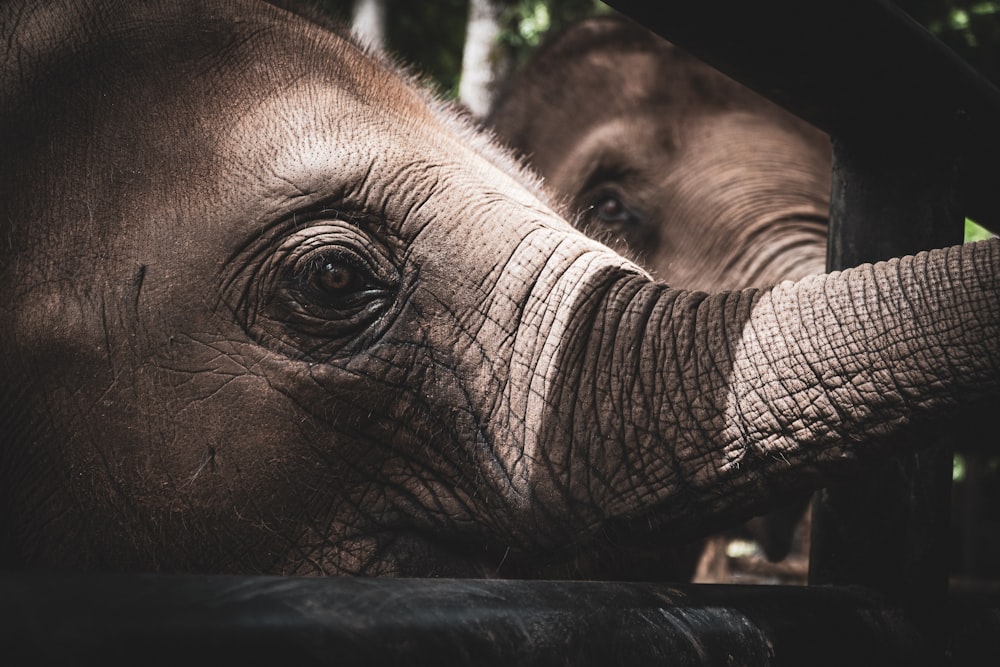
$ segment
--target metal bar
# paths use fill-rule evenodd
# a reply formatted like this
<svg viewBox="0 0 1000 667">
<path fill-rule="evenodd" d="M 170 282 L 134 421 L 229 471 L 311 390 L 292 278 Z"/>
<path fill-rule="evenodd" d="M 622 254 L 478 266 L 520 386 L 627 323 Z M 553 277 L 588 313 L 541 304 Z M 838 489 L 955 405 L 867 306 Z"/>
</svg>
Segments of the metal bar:
<svg viewBox="0 0 1000 667">
<path fill-rule="evenodd" d="M 964 167 L 961 211 L 995 231 L 1000 229 L 1000 199 L 995 195 L 1000 173 L 1000 91 L 888 0 L 759 0 L 717 0 L 702 2 L 627 0 L 605 0 L 611 6 L 831 134 L 844 137 L 882 127 L 917 142 L 943 133 L 956 140 L 955 125 L 966 127 L 960 151 Z"/>
<path fill-rule="evenodd" d="M 145 665 L 291 664 L 438 665 L 775 665 L 923 665 L 922 639 L 901 613 L 881 607 L 877 598 L 857 591 L 798 587 L 662 585 L 537 581 L 168 576 L 164 575 L 44 576 L 11 574 L 0 577 L 0 645 L 5 664 L 113 664 L 138 662 Z M 992 602 L 976 613 L 990 624 Z"/>
<path fill-rule="evenodd" d="M 867 467 L 865 474 L 821 491 L 814 500 L 810 564 L 810 584 L 862 584 L 883 592 L 893 604 L 902 605 L 918 616 L 918 622 L 933 636 L 943 619 L 939 618 L 947 590 L 947 558 L 952 448 L 939 436 L 913 431 L 902 436 L 921 451 Z M 962 242 L 962 217 L 958 201 L 958 160 L 945 136 L 926 143 L 893 133 L 855 134 L 846 140 L 835 137 L 828 258 L 829 271 Z M 933 648 L 943 660 L 944 644 Z"/>
</svg>

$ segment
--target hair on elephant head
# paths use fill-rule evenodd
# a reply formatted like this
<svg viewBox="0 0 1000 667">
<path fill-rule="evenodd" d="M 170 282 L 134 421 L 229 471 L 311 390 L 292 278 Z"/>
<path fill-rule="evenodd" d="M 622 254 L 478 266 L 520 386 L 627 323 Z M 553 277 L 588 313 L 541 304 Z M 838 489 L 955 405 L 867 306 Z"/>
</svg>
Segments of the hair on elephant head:
<svg viewBox="0 0 1000 667">
<path fill-rule="evenodd" d="M 0 6 L 0 31 L 9 54 L 0 67 L 0 227 L 0 366 L 6 381 L 0 399 L 0 538 L 7 567 L 225 572 L 463 575 L 550 574 L 582 553 L 580 576 L 601 573 L 593 545 L 682 542 L 747 516 L 885 449 L 891 432 L 940 419 L 958 402 L 997 394 L 1000 372 L 1000 247 L 994 242 L 942 250 L 782 286 L 705 295 L 671 288 L 566 223 L 542 189 L 507 154 L 398 70 L 342 34 L 272 6 L 253 2 L 10 2 Z"/>
</svg>

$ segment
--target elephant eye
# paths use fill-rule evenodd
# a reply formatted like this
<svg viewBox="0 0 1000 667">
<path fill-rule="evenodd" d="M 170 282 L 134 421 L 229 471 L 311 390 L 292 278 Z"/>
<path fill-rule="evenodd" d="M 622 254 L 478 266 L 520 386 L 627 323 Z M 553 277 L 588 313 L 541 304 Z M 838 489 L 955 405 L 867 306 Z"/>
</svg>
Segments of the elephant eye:
<svg viewBox="0 0 1000 667">
<path fill-rule="evenodd" d="M 316 301 L 330 303 L 342 302 L 373 286 L 371 277 L 367 275 L 367 271 L 357 266 L 350 260 L 339 256 L 322 255 L 309 259 L 298 273 L 297 277 L 302 293 Z"/>
<path fill-rule="evenodd" d="M 604 242 L 608 243 L 636 259 L 640 259 L 643 254 L 650 252 L 658 242 L 659 226 L 651 223 L 649 218 L 639 209 L 627 204 L 628 198 L 621 194 L 617 187 L 600 187 L 590 196 L 584 196 L 583 202 L 591 202 L 575 223 L 578 228 Z"/>
<path fill-rule="evenodd" d="M 638 218 L 616 195 L 606 194 L 598 198 L 592 207 L 592 215 L 598 221 L 607 225 L 622 225 L 631 224 L 638 221 Z"/>
<path fill-rule="evenodd" d="M 256 270 L 258 289 L 245 290 L 242 305 L 246 326 L 251 336 L 292 356 L 321 360 L 354 353 L 378 337 L 392 319 L 390 315 L 398 310 L 401 273 L 389 246 L 363 224 L 348 220 L 323 220 L 295 231 L 281 241 L 275 250 L 266 254 Z"/>
<path fill-rule="evenodd" d="M 354 268 L 345 264 L 332 260 L 324 262 L 315 273 L 316 278 L 315 283 L 318 288 L 331 293 L 343 292 L 359 282 L 360 278 Z"/>
<path fill-rule="evenodd" d="M 360 325 L 368 322 L 388 301 L 392 292 L 392 268 L 379 260 L 375 253 L 342 243 L 325 244 L 304 253 L 292 263 L 285 293 L 291 313 L 299 313 L 307 323 L 320 322 L 327 326 L 332 323 Z"/>
</svg>

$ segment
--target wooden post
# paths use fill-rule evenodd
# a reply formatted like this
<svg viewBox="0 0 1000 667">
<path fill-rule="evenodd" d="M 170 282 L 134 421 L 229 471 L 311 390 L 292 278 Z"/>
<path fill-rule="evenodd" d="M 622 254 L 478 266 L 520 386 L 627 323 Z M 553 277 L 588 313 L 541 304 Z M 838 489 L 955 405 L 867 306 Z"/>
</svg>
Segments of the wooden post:
<svg viewBox="0 0 1000 667">
<path fill-rule="evenodd" d="M 952 463 L 950 445 L 939 435 L 911 432 L 902 437 L 920 439 L 926 447 L 918 453 L 890 459 L 871 473 L 822 490 L 814 500 L 809 579 L 811 584 L 863 585 L 884 594 L 887 602 L 909 610 L 918 626 L 932 628 L 944 606 L 947 589 L 947 549 Z M 962 242 L 963 221 L 958 188 L 957 142 L 868 133 L 848 138 L 835 138 L 828 257 L 829 271 Z M 931 650 L 944 651 L 943 645 Z"/>
</svg>

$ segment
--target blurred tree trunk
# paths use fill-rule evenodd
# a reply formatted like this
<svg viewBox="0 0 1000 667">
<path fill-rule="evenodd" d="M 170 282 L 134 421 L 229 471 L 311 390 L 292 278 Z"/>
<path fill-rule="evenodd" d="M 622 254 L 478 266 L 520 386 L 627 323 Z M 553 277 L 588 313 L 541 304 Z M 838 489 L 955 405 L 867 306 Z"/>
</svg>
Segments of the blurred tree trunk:
<svg viewBox="0 0 1000 667">
<path fill-rule="evenodd" d="M 355 0 L 352 15 L 352 29 L 365 43 L 379 49 L 384 49 L 386 45 L 386 0 Z"/>
<path fill-rule="evenodd" d="M 462 61 L 462 66 L 459 90 L 459 100 L 477 117 L 483 117 L 489 109 L 496 87 L 506 76 L 511 68 L 512 58 L 509 51 L 499 39 L 504 29 L 503 20 L 511 0 L 470 0 L 467 29 Z"/>
</svg>

